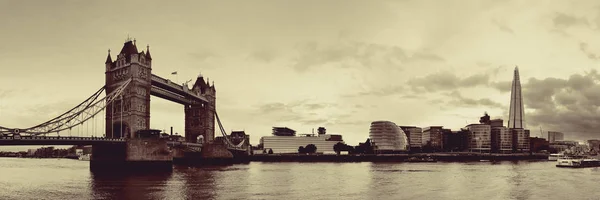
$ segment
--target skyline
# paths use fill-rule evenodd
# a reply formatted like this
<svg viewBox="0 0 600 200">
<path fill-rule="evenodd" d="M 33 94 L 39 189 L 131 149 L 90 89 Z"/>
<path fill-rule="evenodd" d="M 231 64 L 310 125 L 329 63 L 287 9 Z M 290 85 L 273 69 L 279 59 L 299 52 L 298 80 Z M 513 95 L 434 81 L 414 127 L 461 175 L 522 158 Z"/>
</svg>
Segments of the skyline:
<svg viewBox="0 0 600 200">
<path fill-rule="evenodd" d="M 536 2 L 498 1 L 481 1 L 466 5 L 456 5 L 451 2 L 379 1 L 368 3 L 350 0 L 341 5 L 331 2 L 239 3 L 234 6 L 228 3 L 194 2 L 185 5 L 148 2 L 99 3 L 33 2 L 3 1 L 0 6 L 0 26 L 6 30 L 0 37 L 0 126 L 30 127 L 56 116 L 81 102 L 104 84 L 104 63 L 107 50 L 119 51 L 128 34 L 143 46 L 148 44 L 152 50 L 154 74 L 182 83 L 201 74 L 214 81 L 217 92 L 217 110 L 226 130 L 244 130 L 250 135 L 252 144 L 257 145 L 260 137 L 270 135 L 272 126 L 285 126 L 306 134 L 322 125 L 331 133 L 340 133 L 350 145 L 367 140 L 371 121 L 389 120 L 399 125 L 432 126 L 441 125 L 455 130 L 475 122 L 486 111 L 494 118 L 508 119 L 512 69 L 517 64 L 521 73 L 526 122 L 534 137 L 539 135 L 539 128 L 565 132 L 565 138 L 579 140 L 600 138 L 599 111 L 600 101 L 597 66 L 600 39 L 594 38 L 600 24 L 600 2 L 589 1 L 574 5 L 564 2 L 553 2 L 544 8 L 532 6 Z M 151 128 L 169 130 L 170 125 L 183 136 L 183 107 L 152 96 L 151 101 Z"/>
</svg>

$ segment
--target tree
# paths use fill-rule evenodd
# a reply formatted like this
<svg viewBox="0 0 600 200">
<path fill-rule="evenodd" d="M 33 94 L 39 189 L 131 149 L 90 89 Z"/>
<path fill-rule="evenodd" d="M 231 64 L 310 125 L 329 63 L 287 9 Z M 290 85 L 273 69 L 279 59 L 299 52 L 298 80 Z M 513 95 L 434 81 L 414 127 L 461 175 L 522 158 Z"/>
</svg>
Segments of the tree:
<svg viewBox="0 0 600 200">
<path fill-rule="evenodd" d="M 298 153 L 303 154 L 307 153 L 306 152 L 305 147 L 301 146 L 299 146 L 298 151 Z"/>
<path fill-rule="evenodd" d="M 340 154 L 340 150 L 341 151 L 345 148 L 345 144 L 344 144 L 340 142 L 336 143 L 333 147 L 333 149 L 336 153 L 337 154 L 339 155 Z"/>
<path fill-rule="evenodd" d="M 316 153 L 317 147 L 313 144 L 308 144 L 305 148 L 306 152 L 309 153 Z"/>
</svg>

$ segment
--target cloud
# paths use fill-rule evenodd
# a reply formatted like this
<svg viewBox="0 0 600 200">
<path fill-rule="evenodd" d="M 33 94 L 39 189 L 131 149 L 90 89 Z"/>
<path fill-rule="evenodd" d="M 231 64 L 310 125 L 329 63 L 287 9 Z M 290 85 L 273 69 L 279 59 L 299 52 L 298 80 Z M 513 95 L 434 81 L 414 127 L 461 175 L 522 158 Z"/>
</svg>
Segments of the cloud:
<svg viewBox="0 0 600 200">
<path fill-rule="evenodd" d="M 14 94 L 16 92 L 13 90 L 0 90 L 0 99 L 6 98 L 9 97 L 9 96 Z"/>
<path fill-rule="evenodd" d="M 400 70 L 404 64 L 419 62 L 444 62 L 444 58 L 431 52 L 421 51 L 412 53 L 412 54 L 397 46 L 351 41 L 341 41 L 328 44 L 326 43 L 308 42 L 299 44 L 296 48 L 297 52 L 293 62 L 293 68 L 298 71 L 303 72 L 314 67 L 331 64 L 343 67 L 357 66 L 369 69 L 385 67 L 386 68 Z"/>
<path fill-rule="evenodd" d="M 273 50 L 261 49 L 260 49 L 250 53 L 249 57 L 262 62 L 269 63 L 275 60 L 278 56 L 277 52 Z"/>
<path fill-rule="evenodd" d="M 507 23 L 502 22 L 498 21 L 500 20 L 494 19 L 492 20 L 492 24 L 499 28 L 502 31 L 509 33 L 514 34 L 514 31 L 505 24 Z"/>
<path fill-rule="evenodd" d="M 317 111 L 336 106 L 336 105 L 328 103 L 307 103 L 308 100 L 301 100 L 288 103 L 281 103 L 281 102 L 261 104 L 256 107 L 256 114 L 260 114 L 262 116 L 266 116 L 270 117 L 275 118 L 277 122 L 299 122 L 303 124 L 313 125 L 318 124 L 324 124 L 328 122 L 329 119 L 323 118 L 314 112 Z"/>
<path fill-rule="evenodd" d="M 446 103 L 449 105 L 460 107 L 485 107 L 500 108 L 504 108 L 505 106 L 501 104 L 491 100 L 487 98 L 475 99 L 464 97 L 457 91 L 454 91 L 447 94 L 446 95 L 451 98 L 449 99 L 451 100 Z"/>
<path fill-rule="evenodd" d="M 468 76 L 460 77 L 456 76 L 455 74 L 448 71 L 441 71 L 439 72 L 430 74 L 423 77 L 409 79 L 407 83 L 413 90 L 418 91 L 427 91 L 432 92 L 446 90 L 451 90 L 461 88 L 474 87 L 478 86 L 487 85 L 490 78 L 488 74 L 476 74 Z"/>
<path fill-rule="evenodd" d="M 512 88 L 512 81 L 500 81 L 496 82 L 491 82 L 490 85 L 491 87 L 496 89 L 500 91 L 501 92 L 510 92 Z"/>
<path fill-rule="evenodd" d="M 582 51 L 586 56 L 587 57 L 590 59 L 594 60 L 598 60 L 599 59 L 598 55 L 595 54 L 591 52 L 590 51 L 587 43 L 583 42 L 581 42 L 579 46 L 580 47 L 580 51 Z"/>
<path fill-rule="evenodd" d="M 556 13 L 555 17 L 553 19 L 553 23 L 555 27 L 560 28 L 566 28 L 577 25 L 581 24 L 586 25 L 588 25 L 588 21 L 584 18 L 581 18 L 563 13 Z"/>
<path fill-rule="evenodd" d="M 352 94 L 342 95 L 344 97 L 353 97 L 372 96 L 382 97 L 402 94 L 406 94 L 402 97 L 411 98 L 414 96 L 405 86 L 399 85 L 390 85 L 392 86 L 387 86 L 379 88 L 367 90 Z"/>
<path fill-rule="evenodd" d="M 528 124 L 535 126 L 541 126 L 548 130 L 564 131 L 566 134 L 573 133 L 569 138 L 592 139 L 599 139 L 600 135 L 596 135 L 591 133 L 600 129 L 600 92 L 600 79 L 596 70 L 592 70 L 583 74 L 576 74 L 572 75 L 567 79 L 547 78 L 542 80 L 538 80 L 534 78 L 530 79 L 528 84 L 523 87 L 523 92 L 525 107 L 534 110 L 528 113 L 527 111 L 525 120 L 528 120 Z"/>
</svg>

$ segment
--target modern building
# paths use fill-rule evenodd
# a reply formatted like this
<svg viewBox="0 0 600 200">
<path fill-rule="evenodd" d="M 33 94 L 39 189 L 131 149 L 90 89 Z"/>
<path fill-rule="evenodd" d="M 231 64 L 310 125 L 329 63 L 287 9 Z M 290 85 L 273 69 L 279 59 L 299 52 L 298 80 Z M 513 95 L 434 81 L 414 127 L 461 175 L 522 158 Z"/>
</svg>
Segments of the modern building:
<svg viewBox="0 0 600 200">
<path fill-rule="evenodd" d="M 464 151 L 468 149 L 468 141 L 469 131 L 465 129 L 461 129 L 460 131 L 452 131 L 449 129 L 442 129 L 443 141 L 443 150 L 447 152 L 459 152 Z"/>
<path fill-rule="evenodd" d="M 510 129 L 524 129 L 524 114 L 523 101 L 521 91 L 521 87 L 519 74 L 518 67 L 515 67 L 513 80 L 512 83 L 511 94 L 509 114 L 508 127 Z"/>
<path fill-rule="evenodd" d="M 408 138 L 410 150 L 413 151 L 420 151 L 422 148 L 422 128 L 414 126 L 400 126 L 400 127 L 404 132 Z"/>
<path fill-rule="evenodd" d="M 564 139 L 564 134 L 561 132 L 552 131 L 548 131 L 548 141 L 551 143 L 555 143 L 557 141 L 563 141 Z"/>
<path fill-rule="evenodd" d="M 375 153 L 393 152 L 400 151 L 407 151 L 409 144 L 406 135 L 402 129 L 394 123 L 389 121 L 375 121 L 371 123 L 369 136 Z"/>
<path fill-rule="evenodd" d="M 469 131 L 468 143 L 468 147 L 469 151 L 476 152 L 490 152 L 491 150 L 491 126 L 488 124 L 470 124 L 465 127 L 465 129 Z"/>
<path fill-rule="evenodd" d="M 518 152 L 529 152 L 530 150 L 530 144 L 529 140 L 530 134 L 529 130 L 524 129 L 520 128 L 514 128 L 512 129 L 508 129 L 511 131 L 512 135 L 513 147 L 513 151 Z"/>
<path fill-rule="evenodd" d="M 313 134 L 304 134 L 300 136 L 295 136 L 295 131 L 286 127 L 285 128 L 275 127 L 274 128 L 273 136 L 267 136 L 261 137 L 259 146 L 260 146 L 266 151 L 272 150 L 274 154 L 283 153 L 297 153 L 300 146 L 304 147 L 310 144 L 314 144 L 317 148 L 317 153 L 323 153 L 334 152 L 333 146 L 339 142 L 344 143 L 341 135 L 329 134 L 319 134 L 317 137 Z"/>
<path fill-rule="evenodd" d="M 426 146 L 430 148 L 434 151 L 439 151 L 443 149 L 443 143 L 442 126 L 431 126 L 423 128 L 422 140 L 422 144 L 424 147 Z"/>
<path fill-rule="evenodd" d="M 549 148 L 549 143 L 545 138 L 531 137 L 529 138 L 530 144 L 530 151 L 533 152 L 539 152 L 545 150 L 547 151 Z"/>
<path fill-rule="evenodd" d="M 507 127 L 503 126 L 497 127 L 496 125 L 495 127 L 491 127 L 492 135 L 492 144 L 494 152 L 503 153 L 511 153 L 513 150 L 513 143 L 512 134 Z"/>
</svg>

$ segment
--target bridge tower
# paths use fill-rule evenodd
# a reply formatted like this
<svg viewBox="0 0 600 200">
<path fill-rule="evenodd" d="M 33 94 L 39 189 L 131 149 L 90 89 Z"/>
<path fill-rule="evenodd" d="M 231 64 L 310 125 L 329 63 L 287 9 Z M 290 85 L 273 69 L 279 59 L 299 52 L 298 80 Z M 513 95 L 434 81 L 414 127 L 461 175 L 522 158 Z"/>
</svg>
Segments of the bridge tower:
<svg viewBox="0 0 600 200">
<path fill-rule="evenodd" d="M 114 61 L 111 59 L 110 50 L 106 60 L 105 83 L 105 87 L 106 94 L 109 94 L 125 81 L 132 78 L 132 81 L 121 97 L 118 98 L 106 107 L 106 137 L 111 138 L 134 138 L 137 131 L 149 129 L 150 119 L 150 101 L 151 79 L 151 62 L 152 60 L 148 45 L 146 52 L 142 51 L 138 52 L 135 40 L 128 39 Z"/>
<path fill-rule="evenodd" d="M 214 140 L 215 128 L 216 93 L 216 90 L 214 84 L 211 86 L 207 79 L 206 82 L 201 74 L 197 79 L 192 88 L 192 91 L 197 94 L 205 97 L 209 101 L 206 103 L 201 103 L 186 105 L 184 110 L 185 114 L 185 138 L 187 142 L 197 143 L 200 135 L 203 139 L 202 143 L 210 143 Z"/>
</svg>

